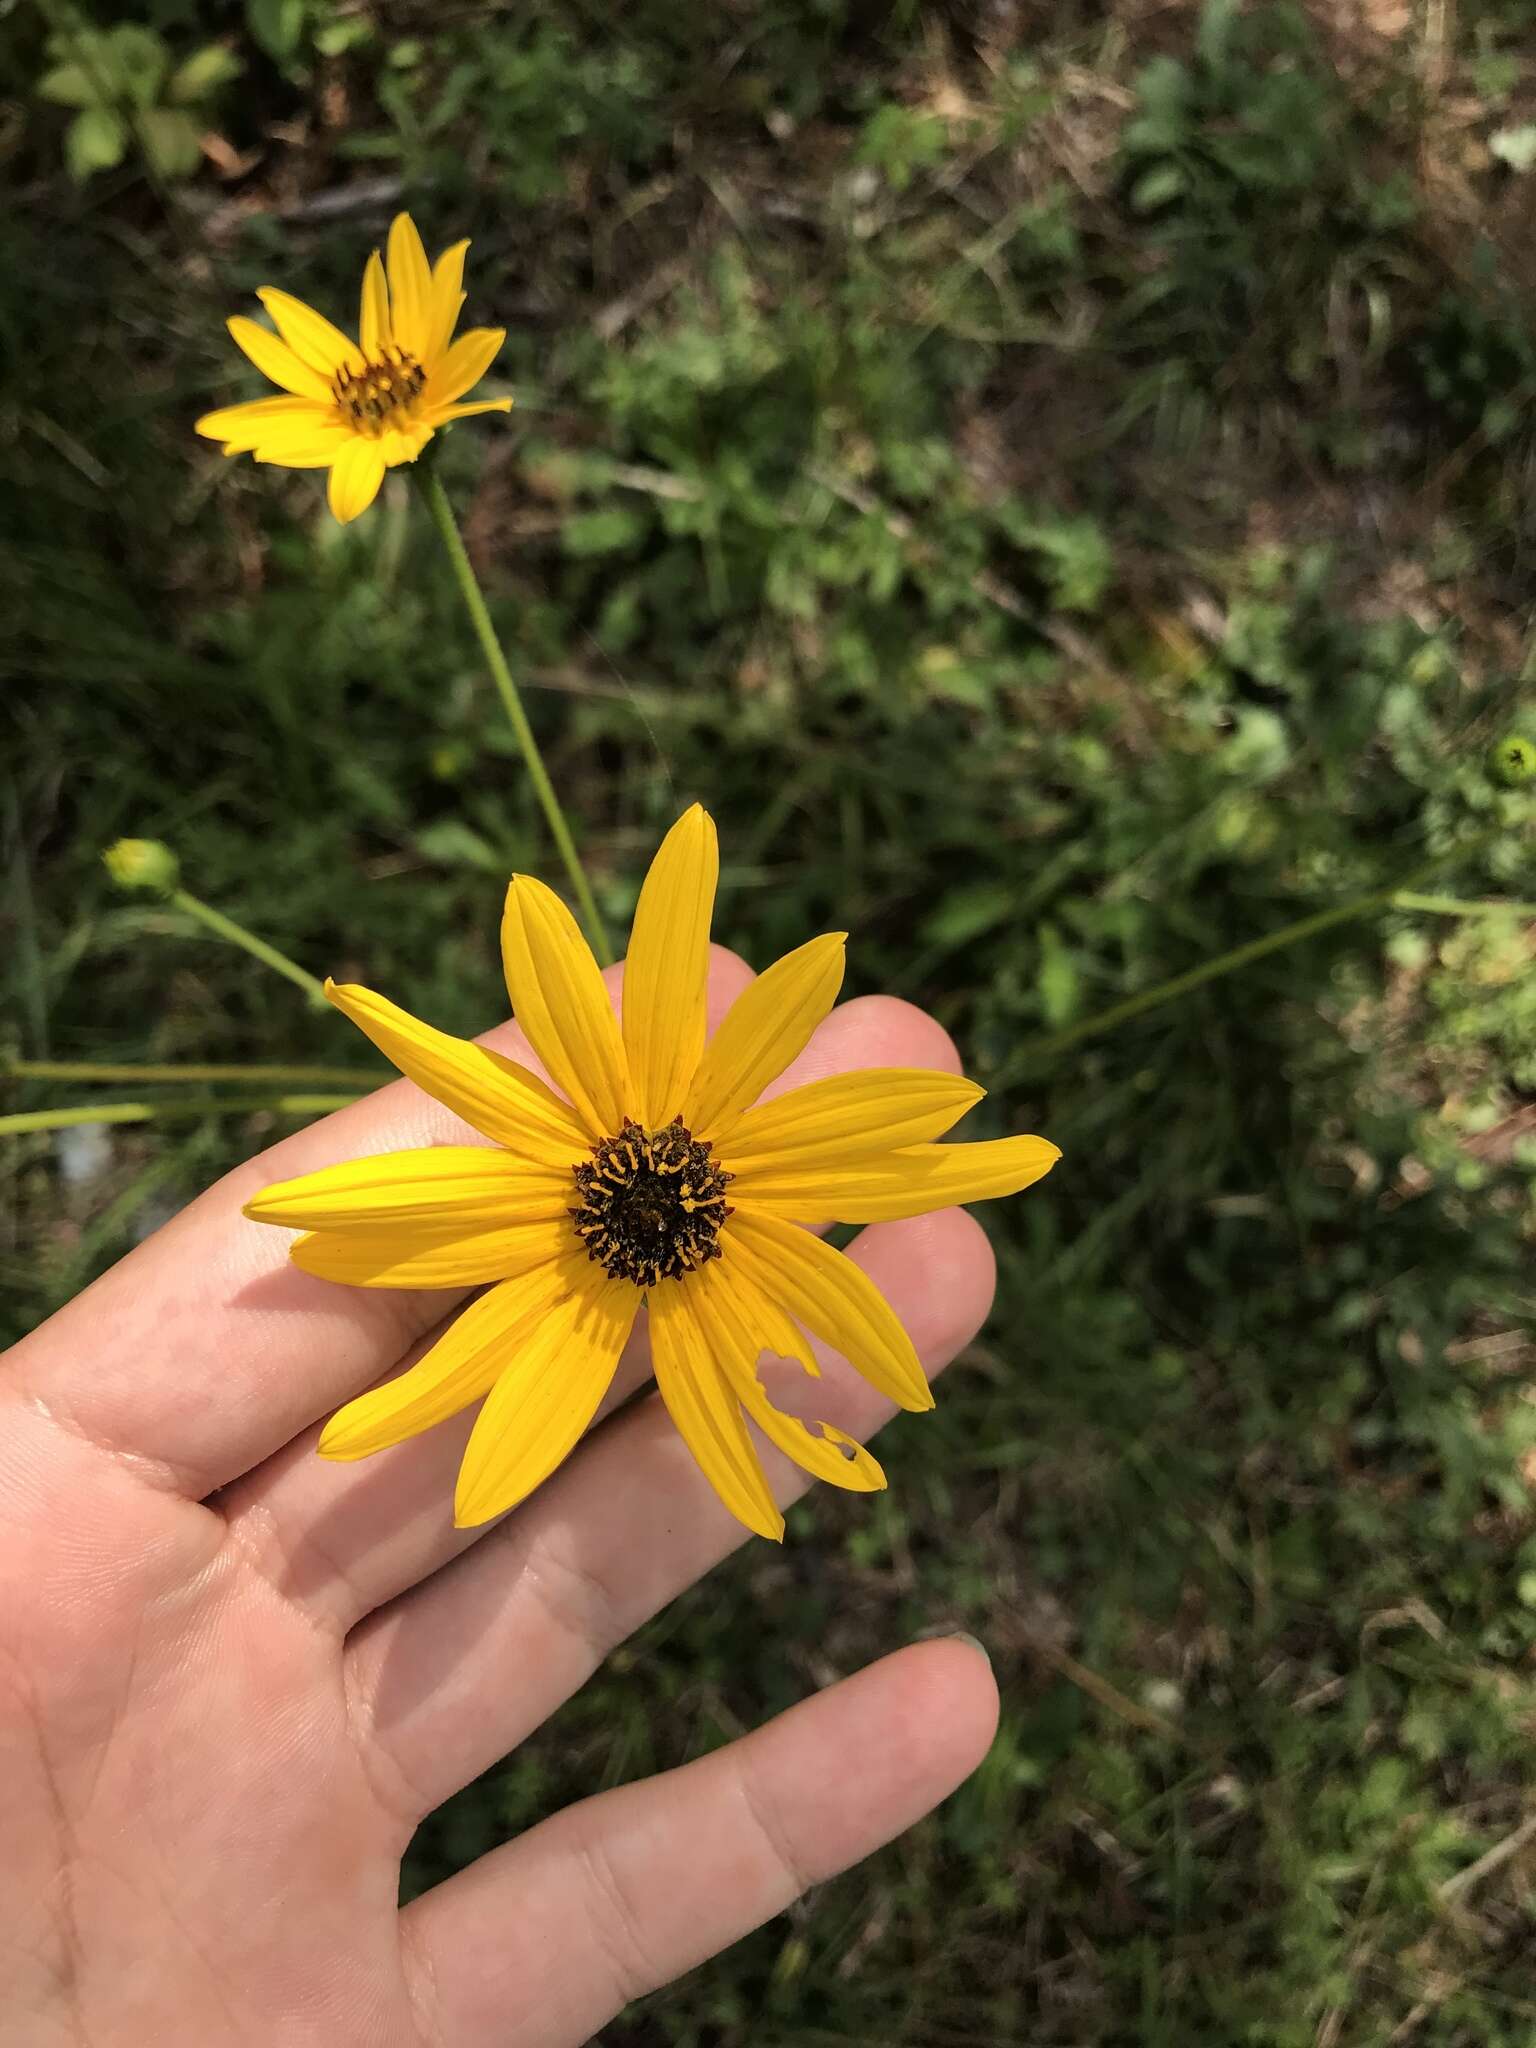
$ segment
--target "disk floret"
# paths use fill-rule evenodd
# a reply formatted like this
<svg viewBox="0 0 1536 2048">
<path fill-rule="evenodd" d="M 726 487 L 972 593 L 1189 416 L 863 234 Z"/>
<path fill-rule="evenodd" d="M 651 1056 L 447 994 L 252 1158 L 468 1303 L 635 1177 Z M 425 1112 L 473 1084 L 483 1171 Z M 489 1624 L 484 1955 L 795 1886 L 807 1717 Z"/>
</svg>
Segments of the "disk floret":
<svg viewBox="0 0 1536 2048">
<path fill-rule="evenodd" d="M 707 1144 L 695 1140 L 679 1116 L 661 1130 L 649 1131 L 627 1117 L 617 1134 L 598 1143 L 590 1161 L 573 1169 L 581 1204 L 569 1211 L 589 1256 L 612 1277 L 627 1279 L 640 1288 L 655 1287 L 662 1279 L 678 1279 L 720 1254 L 719 1232 L 730 1211 L 723 1196 L 731 1176 L 721 1169 Z"/>
<path fill-rule="evenodd" d="M 389 426 L 399 424 L 400 415 L 407 414 L 426 386 L 425 372 L 415 357 L 392 343 L 384 347 L 378 360 L 368 362 L 362 370 L 340 369 L 331 386 L 337 404 L 355 429 L 365 434 L 380 434 Z"/>
</svg>

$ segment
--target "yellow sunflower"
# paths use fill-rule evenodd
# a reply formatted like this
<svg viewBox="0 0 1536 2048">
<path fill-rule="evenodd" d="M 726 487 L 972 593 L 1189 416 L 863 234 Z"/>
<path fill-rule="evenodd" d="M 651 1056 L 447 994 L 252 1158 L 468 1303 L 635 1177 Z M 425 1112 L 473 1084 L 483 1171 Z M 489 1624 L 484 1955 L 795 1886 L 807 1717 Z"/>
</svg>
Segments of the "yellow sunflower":
<svg viewBox="0 0 1536 2048">
<path fill-rule="evenodd" d="M 456 1485 L 455 1522 L 475 1526 L 516 1505 L 556 1469 L 593 1420 L 642 1304 L 647 1308 L 654 1376 L 668 1411 L 723 1501 L 752 1531 L 777 1539 L 784 1528 L 743 1418 L 815 1476 L 860 1492 L 886 1483 L 871 1454 L 828 1424 L 809 1425 L 772 1405 L 757 1376 L 764 1352 L 819 1370 L 808 1337 L 820 1338 L 904 1409 L 930 1409 L 933 1399 L 909 1337 L 872 1281 L 803 1224 L 887 1220 L 1020 1190 L 1050 1170 L 1059 1150 L 1040 1136 L 936 1144 L 984 1092 L 970 1081 L 929 1070 L 873 1069 L 812 1081 L 763 1104 L 757 1098 L 805 1047 L 842 987 L 845 934 L 826 934 L 787 954 L 745 989 L 706 1044 L 707 946 L 719 864 L 714 823 L 696 805 L 667 834 L 640 892 L 625 971 L 621 1023 L 573 915 L 539 880 L 513 876 L 501 931 L 505 976 L 515 1016 L 554 1086 L 499 1053 L 436 1031 L 365 988 L 326 986 L 329 997 L 410 1078 L 490 1141 L 365 1157 L 268 1188 L 246 1207 L 252 1219 L 303 1230 L 290 1255 L 308 1273 L 359 1286 L 486 1289 L 415 1366 L 339 1410 L 321 1434 L 321 1455 L 352 1461 L 400 1442 L 483 1398 Z"/>
<path fill-rule="evenodd" d="M 505 329 L 476 328 L 452 339 L 465 298 L 462 281 L 467 240 L 451 246 L 431 268 L 411 216 L 401 213 L 388 232 L 387 269 L 376 249 L 369 258 L 362 284 L 359 339 L 356 343 L 305 303 L 274 287 L 257 293 L 279 332 L 275 333 L 240 315 L 228 320 L 229 333 L 257 368 L 286 394 L 208 412 L 196 422 L 196 432 L 223 443 L 226 457 L 245 452 L 280 466 L 329 469 L 329 507 L 341 523 L 352 521 L 373 502 L 387 468 L 413 461 L 438 428 L 474 414 L 510 410 L 511 398 L 458 403 L 484 375 L 503 343 Z"/>
</svg>

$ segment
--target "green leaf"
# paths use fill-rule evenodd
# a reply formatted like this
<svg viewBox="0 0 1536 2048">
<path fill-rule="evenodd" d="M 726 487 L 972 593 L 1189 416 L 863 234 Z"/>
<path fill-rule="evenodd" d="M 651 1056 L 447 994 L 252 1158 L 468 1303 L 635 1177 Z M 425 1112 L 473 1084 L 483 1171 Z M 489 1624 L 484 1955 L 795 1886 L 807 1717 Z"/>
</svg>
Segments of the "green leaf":
<svg viewBox="0 0 1536 2048">
<path fill-rule="evenodd" d="M 157 171 L 169 178 L 190 176 L 201 163 L 198 125 L 187 112 L 166 107 L 150 107 L 139 116 L 139 125 L 146 154 Z"/>
<path fill-rule="evenodd" d="M 197 52 L 180 65 L 171 78 L 167 94 L 168 101 L 180 105 L 189 105 L 208 98 L 242 73 L 245 66 L 236 54 L 221 44 L 211 44 Z"/>
<path fill-rule="evenodd" d="M 1040 963 L 1037 983 L 1044 1020 L 1050 1029 L 1059 1029 L 1071 1020 L 1078 1010 L 1081 985 L 1075 955 L 1052 924 L 1044 923 L 1039 927 Z"/>
<path fill-rule="evenodd" d="M 1137 213 L 1152 212 L 1182 195 L 1187 187 L 1187 179 L 1183 170 L 1175 163 L 1163 163 L 1146 172 L 1136 180 L 1131 189 L 1130 204 Z"/>
<path fill-rule="evenodd" d="M 612 505 L 574 514 L 563 523 L 562 536 L 565 553 L 575 556 L 596 556 L 631 547 L 645 535 L 649 523 L 645 514 L 636 509 L 620 505 Z"/>
<path fill-rule="evenodd" d="M 948 945 L 965 944 L 1006 921 L 1013 913 L 1014 891 L 1003 883 L 979 883 L 974 885 L 948 891 L 934 911 L 923 920 L 922 935 L 928 941 Z"/>
<path fill-rule="evenodd" d="M 103 95 L 95 79 L 79 62 L 71 61 L 59 65 L 42 76 L 34 87 L 35 96 L 48 102 L 74 108 L 91 108 L 102 102 Z"/>
<path fill-rule="evenodd" d="M 422 828 L 415 836 L 418 849 L 431 862 L 449 868 L 471 868 L 489 873 L 502 874 L 507 866 L 505 855 L 499 853 L 478 833 L 458 819 L 447 818 L 436 821 Z"/>
<path fill-rule="evenodd" d="M 918 658 L 916 668 L 924 693 L 934 700 L 951 702 L 980 710 L 988 708 L 995 700 L 997 692 L 996 682 L 990 673 L 967 662 L 953 647 L 941 644 L 927 647 Z"/>
<path fill-rule="evenodd" d="M 170 66 L 169 52 L 160 36 L 150 29 L 133 25 L 122 25 L 98 41 L 106 59 L 101 70 L 112 77 L 113 89 L 138 108 L 151 108 L 157 103 Z"/>
<path fill-rule="evenodd" d="M 894 102 L 878 108 L 866 121 L 857 152 L 858 160 L 881 171 L 894 191 L 905 191 L 917 174 L 942 162 L 948 147 L 948 128 L 944 119 Z"/>
<path fill-rule="evenodd" d="M 326 57 L 338 57 L 353 49 L 364 46 L 374 37 L 373 23 L 359 16 L 348 19 L 333 20 L 317 27 L 313 36 L 314 47 L 319 54 Z"/>
<path fill-rule="evenodd" d="M 246 0 L 246 21 L 252 37 L 267 54 L 280 62 L 290 59 L 298 49 L 304 30 L 306 13 L 305 0 Z"/>
<path fill-rule="evenodd" d="M 1233 776 L 1259 783 L 1267 782 L 1284 772 L 1290 763 L 1291 749 L 1289 730 L 1284 720 L 1275 712 L 1265 707 L 1245 707 L 1236 714 L 1232 733 L 1221 750 L 1221 766 Z"/>
<path fill-rule="evenodd" d="M 1138 109 L 1122 136 L 1122 147 L 1130 155 L 1160 155 L 1178 148 L 1186 138 L 1190 122 L 1191 82 L 1187 70 L 1170 56 L 1154 58 L 1143 70 L 1137 79 Z"/>
<path fill-rule="evenodd" d="M 1196 37 L 1196 51 L 1202 63 L 1214 71 L 1220 71 L 1230 60 L 1233 32 L 1238 13 L 1238 0 L 1208 0 L 1202 11 Z"/>
<path fill-rule="evenodd" d="M 1091 612 L 1098 607 L 1113 573 L 1114 556 L 1100 523 L 1090 517 L 1070 516 L 1051 510 L 1041 512 L 1017 501 L 1003 500 L 997 508 L 999 523 L 1017 545 L 1038 554 L 1038 570 L 1048 585 L 1054 606 L 1065 611 Z"/>
<path fill-rule="evenodd" d="M 64 142 L 65 160 L 71 176 L 78 182 L 84 182 L 96 171 L 114 168 L 122 161 L 128 145 L 128 130 L 123 118 L 109 108 L 93 107 L 76 116 L 66 132 Z"/>
</svg>

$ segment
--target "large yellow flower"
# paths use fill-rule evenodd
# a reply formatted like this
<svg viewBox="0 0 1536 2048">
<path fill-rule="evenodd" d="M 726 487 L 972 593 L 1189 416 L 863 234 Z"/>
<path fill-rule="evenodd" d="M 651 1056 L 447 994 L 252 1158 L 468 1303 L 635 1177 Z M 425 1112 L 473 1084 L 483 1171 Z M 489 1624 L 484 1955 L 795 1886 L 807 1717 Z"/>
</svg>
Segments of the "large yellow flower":
<svg viewBox="0 0 1536 2048">
<path fill-rule="evenodd" d="M 806 1333 L 823 1340 L 904 1409 L 929 1409 L 933 1400 L 910 1338 L 863 1271 L 801 1224 L 889 1220 L 1019 1190 L 1045 1174 L 1060 1154 L 1041 1137 L 936 1144 L 984 1092 L 971 1082 L 932 1070 L 872 1069 L 815 1081 L 759 1104 L 760 1092 L 801 1052 L 836 1000 L 844 973 L 844 933 L 818 937 L 776 962 L 743 992 L 706 1045 L 707 945 L 719 863 L 713 821 L 696 805 L 670 831 L 651 866 L 636 909 L 618 1022 L 598 968 L 569 910 L 535 878 L 512 878 L 501 932 L 505 974 L 515 1016 L 554 1086 L 507 1057 L 432 1029 L 365 988 L 327 986 L 328 996 L 407 1075 L 490 1141 L 362 1158 L 268 1188 L 246 1208 L 253 1219 L 304 1230 L 291 1255 L 306 1272 L 363 1287 L 488 1288 L 414 1367 L 345 1406 L 327 1425 L 318 1448 L 331 1459 L 359 1459 L 416 1434 L 485 1396 L 458 1475 L 455 1522 L 475 1526 L 517 1504 L 563 1461 L 592 1421 L 643 1303 L 657 1384 L 671 1416 L 726 1505 L 752 1530 L 778 1539 L 784 1530 L 743 1416 L 813 1475 L 861 1492 L 886 1483 L 871 1454 L 829 1425 L 811 1426 L 771 1405 L 757 1375 L 765 1351 L 819 1370 Z"/>
<path fill-rule="evenodd" d="M 430 269 L 419 234 L 409 215 L 401 213 L 389 229 L 387 271 L 376 249 L 369 258 L 362 285 L 359 341 L 355 342 L 313 309 L 285 292 L 268 287 L 257 294 L 279 331 L 275 333 L 240 315 L 228 320 L 230 334 L 256 367 L 286 394 L 220 409 L 198 419 L 195 431 L 223 443 L 226 457 L 245 452 L 280 466 L 330 469 L 328 500 L 337 520 L 349 523 L 373 502 L 387 468 L 414 461 L 436 429 L 473 414 L 510 410 L 511 398 L 459 403 L 489 368 L 505 337 L 505 330 L 478 328 L 451 339 L 465 298 L 462 281 L 467 240 L 453 245 Z"/>
</svg>

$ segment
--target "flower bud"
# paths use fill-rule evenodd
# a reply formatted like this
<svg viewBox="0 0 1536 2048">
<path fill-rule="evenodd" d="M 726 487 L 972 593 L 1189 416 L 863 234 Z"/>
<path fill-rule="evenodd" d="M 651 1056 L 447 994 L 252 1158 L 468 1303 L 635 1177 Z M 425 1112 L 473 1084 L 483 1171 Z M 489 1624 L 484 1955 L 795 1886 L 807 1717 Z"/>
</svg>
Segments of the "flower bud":
<svg viewBox="0 0 1536 2048">
<path fill-rule="evenodd" d="M 1504 735 L 1490 750 L 1487 764 L 1490 777 L 1506 787 L 1518 787 L 1536 778 L 1536 740 L 1516 731 Z"/>
<path fill-rule="evenodd" d="M 102 858 L 112 880 L 125 890 L 144 890 L 163 895 L 169 895 L 179 884 L 179 861 L 170 848 L 159 841 L 136 839 L 119 839 L 103 852 Z"/>
</svg>

